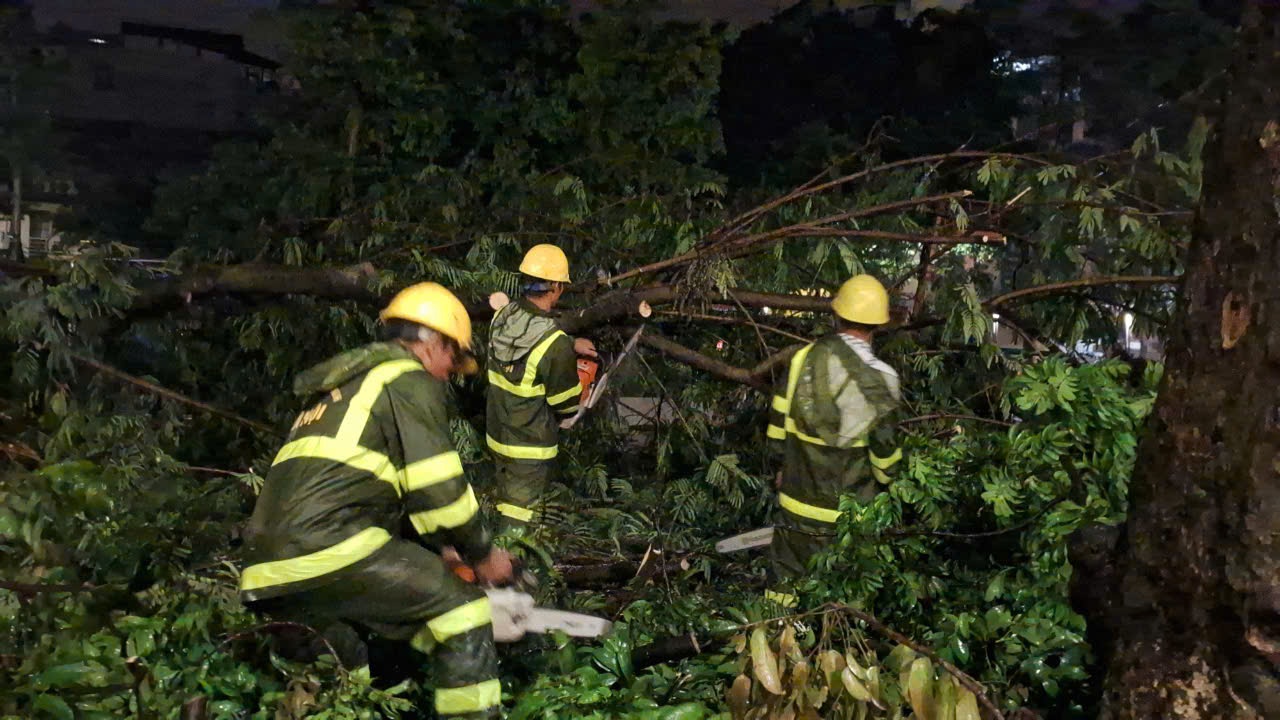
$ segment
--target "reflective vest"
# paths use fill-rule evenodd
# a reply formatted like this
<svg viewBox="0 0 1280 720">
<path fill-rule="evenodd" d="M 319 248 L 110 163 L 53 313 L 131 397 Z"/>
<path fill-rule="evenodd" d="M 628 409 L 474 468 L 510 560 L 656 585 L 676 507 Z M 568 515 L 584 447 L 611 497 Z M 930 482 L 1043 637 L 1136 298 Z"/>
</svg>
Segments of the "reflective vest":
<svg viewBox="0 0 1280 720">
<path fill-rule="evenodd" d="M 451 439 L 445 384 L 427 374 L 418 360 L 398 344 L 378 343 L 339 356 L 303 374 L 315 382 L 294 387 L 301 394 L 325 393 L 297 417 L 287 441 L 274 458 L 246 531 L 248 565 L 242 572 L 240 588 L 243 599 L 252 601 L 300 591 L 340 579 L 344 571 L 371 557 L 397 534 L 405 515 L 417 532 L 436 545 L 453 545 L 468 558 L 478 558 L 488 551 L 489 538 L 479 519 L 477 500 Z"/>
<path fill-rule="evenodd" d="M 803 348 L 792 357 L 786 379 L 776 390 L 772 400 L 767 437 L 782 456 L 782 480 L 779 493 L 779 505 L 790 514 L 822 523 L 834 523 L 839 516 L 838 503 L 840 494 L 853 493 L 866 501 L 876 492 L 876 482 L 888 484 L 891 472 L 903 456 L 893 443 L 892 428 L 882 420 L 898 404 L 897 374 L 873 356 L 866 342 L 834 333 Z"/>
</svg>

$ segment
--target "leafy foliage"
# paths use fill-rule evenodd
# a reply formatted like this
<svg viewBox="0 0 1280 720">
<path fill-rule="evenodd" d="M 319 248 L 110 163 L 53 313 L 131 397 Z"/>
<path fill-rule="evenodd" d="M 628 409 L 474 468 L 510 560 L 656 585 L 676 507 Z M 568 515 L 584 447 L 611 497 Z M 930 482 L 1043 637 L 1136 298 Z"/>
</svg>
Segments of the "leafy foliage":
<svg viewBox="0 0 1280 720">
<path fill-rule="evenodd" d="M 0 370 L 13 380 L 0 395 L 0 424 L 27 460 L 6 463 L 0 497 L 0 603 L 9 654 L 0 657 L 5 717 L 172 716 L 201 696 L 211 717 L 367 717 L 423 714 L 427 674 L 403 681 L 284 661 L 261 624 L 234 601 L 238 533 L 279 438 L 138 387 L 151 382 L 280 429 L 297 409 L 290 378 L 329 353 L 371 339 L 375 324 L 367 306 L 309 298 L 210 298 L 159 318 L 132 307 L 147 290 L 213 262 L 270 261 L 302 268 L 374 263 L 379 293 L 423 278 L 444 281 L 472 301 L 494 290 L 517 291 L 514 268 L 525 246 L 551 240 L 570 251 L 575 275 L 588 279 L 701 248 L 709 233 L 783 188 L 731 188 L 712 166 L 723 154 L 716 106 L 723 34 L 706 27 L 655 23 L 628 3 L 572 24 L 557 4 L 492 2 L 340 13 L 303 24 L 292 66 L 300 89 L 269 122 L 268 139 L 224 146 L 207 172 L 164 188 L 149 230 L 181 239 L 183 248 L 159 267 L 139 268 L 129 246 L 100 244 L 43 277 L 3 282 Z M 911 322 L 878 340 L 878 353 L 903 374 L 907 474 L 866 505 L 845 499 L 838 540 L 803 587 L 801 617 L 782 622 L 762 597 L 764 558 L 712 556 L 714 539 L 768 522 L 773 468 L 763 454 L 766 399 L 640 349 L 620 367 L 607 399 L 568 436 L 546 526 L 514 546 L 543 579 L 542 602 L 614 616 L 616 631 L 596 645 L 556 637 L 504 650 L 506 700 L 513 717 L 712 718 L 792 709 L 800 716 L 925 716 L 924 703 L 970 706 L 948 674 L 850 620 L 803 614 L 828 602 L 864 608 L 978 679 L 1003 706 L 1058 707 L 1058 716 L 1082 715 L 1090 662 L 1081 619 L 1068 605 L 1066 537 L 1079 527 L 1122 519 L 1138 429 L 1150 408 L 1159 369 L 1082 361 L 1076 343 L 1111 344 L 1124 311 L 1157 330 L 1170 309 L 1167 291 L 1117 286 L 1028 295 L 993 308 L 992 295 L 1092 275 L 1174 274 L 1181 268 L 1186 211 L 1198 197 L 1201 125 L 1180 152 L 1162 151 L 1151 134 L 1127 152 L 1088 161 L 1009 154 L 926 159 L 883 169 L 877 147 L 843 158 L 827 177 L 866 172 L 865 177 L 740 221 L 751 237 L 854 210 L 967 190 L 946 203 L 904 206 L 746 253 L 708 256 L 664 276 L 680 290 L 678 314 L 651 317 L 649 326 L 716 361 L 744 368 L 827 328 L 824 316 L 725 308 L 711 290 L 828 293 L 853 272 L 871 271 L 897 286 L 895 314 Z M 482 495 L 487 485 L 481 384 L 458 384 L 454 437 Z M 720 639 L 697 658 L 637 670 L 634 649 L 689 632 Z M 659 571 L 616 582 L 571 582 L 575 568 L 658 555 Z M 1035 341 L 1018 350 L 993 343 L 993 312 Z M 598 346 L 620 345 L 628 331 L 597 328 Z M 946 239 L 929 253 L 893 234 Z M 132 380 L 93 372 L 85 358 L 127 371 Z M 979 242 L 979 230 L 1007 241 Z"/>
</svg>

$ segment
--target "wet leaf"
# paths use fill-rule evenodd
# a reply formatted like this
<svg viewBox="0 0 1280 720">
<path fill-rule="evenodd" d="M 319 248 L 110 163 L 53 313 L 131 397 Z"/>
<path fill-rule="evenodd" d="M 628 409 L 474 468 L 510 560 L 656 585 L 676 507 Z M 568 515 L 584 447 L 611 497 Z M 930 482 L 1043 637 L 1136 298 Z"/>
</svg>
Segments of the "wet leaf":
<svg viewBox="0 0 1280 720">
<path fill-rule="evenodd" d="M 750 678 L 744 674 L 740 674 L 735 679 L 727 694 L 726 700 L 734 720 L 744 720 L 750 707 L 750 697 L 752 685 Z"/>
<path fill-rule="evenodd" d="M 955 720 L 957 701 L 957 689 L 953 678 L 947 676 L 935 684 L 935 720 Z"/>
<path fill-rule="evenodd" d="M 935 706 L 932 693 L 933 677 L 933 669 L 931 659 L 922 656 L 916 659 L 910 667 L 907 686 L 908 700 L 914 714 L 920 720 L 935 720 Z"/>
<path fill-rule="evenodd" d="M 55 695 L 39 695 L 33 702 L 32 709 L 56 720 L 75 720 L 75 713 L 66 701 Z"/>
<path fill-rule="evenodd" d="M 819 666 L 823 672 L 829 675 L 843 669 L 846 665 L 844 658 L 837 650 L 827 650 L 819 655 Z"/>
<path fill-rule="evenodd" d="M 860 701 L 867 702 L 871 701 L 871 694 L 864 684 L 855 675 L 851 668 L 847 667 L 841 671 L 841 681 L 846 690 L 851 696 Z"/>
<path fill-rule="evenodd" d="M 978 708 L 976 697 L 971 691 L 963 688 L 958 688 L 958 697 L 955 714 L 955 720 L 981 720 L 981 716 Z"/>
<path fill-rule="evenodd" d="M 752 668 L 756 678 L 771 694 L 782 695 L 782 688 L 778 673 L 777 660 L 769 644 L 767 636 L 762 628 L 758 627 L 752 632 L 751 639 Z"/>
</svg>

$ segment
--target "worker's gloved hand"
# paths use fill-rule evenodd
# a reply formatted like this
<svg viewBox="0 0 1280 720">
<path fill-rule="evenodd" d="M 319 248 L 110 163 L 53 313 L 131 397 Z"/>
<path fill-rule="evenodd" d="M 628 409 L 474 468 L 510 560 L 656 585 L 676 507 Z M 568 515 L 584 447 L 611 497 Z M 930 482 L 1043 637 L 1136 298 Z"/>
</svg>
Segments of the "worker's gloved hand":
<svg viewBox="0 0 1280 720">
<path fill-rule="evenodd" d="M 483 585 L 496 585 L 510 582 L 513 574 L 512 560 L 509 552 L 504 549 L 495 547 L 491 549 L 488 555 L 475 566 L 476 577 Z"/>
<path fill-rule="evenodd" d="M 598 357 L 598 354 L 591 340 L 584 338 L 576 338 L 574 341 L 574 349 L 576 354 L 591 357 Z"/>
</svg>

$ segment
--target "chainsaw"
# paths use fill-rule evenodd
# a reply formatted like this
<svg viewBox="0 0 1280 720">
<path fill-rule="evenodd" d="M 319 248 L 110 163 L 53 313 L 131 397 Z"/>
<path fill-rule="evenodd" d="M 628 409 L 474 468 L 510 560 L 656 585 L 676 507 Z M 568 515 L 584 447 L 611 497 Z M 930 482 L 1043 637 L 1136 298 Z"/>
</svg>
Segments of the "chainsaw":
<svg viewBox="0 0 1280 720">
<path fill-rule="evenodd" d="M 767 526 L 722 539 L 716 543 L 715 550 L 719 553 L 724 554 L 766 546 L 772 543 L 775 527 Z"/>
<path fill-rule="evenodd" d="M 489 600 L 495 641 L 502 643 L 516 642 L 529 633 L 544 633 L 561 631 L 572 637 L 593 638 L 607 634 L 613 625 L 606 619 L 584 614 L 537 607 L 532 595 L 514 587 L 490 587 L 483 589 Z M 446 557 L 445 562 L 452 572 L 465 582 L 474 584 L 477 580 L 474 571 L 459 560 Z M 536 580 L 528 571 L 518 570 L 515 574 L 517 584 L 525 586 L 536 586 Z"/>
<path fill-rule="evenodd" d="M 586 411 L 594 407 L 606 390 L 610 375 L 634 348 L 638 341 L 644 329 L 643 324 L 633 334 L 624 347 L 622 351 L 616 354 L 610 364 L 597 380 L 595 374 L 598 364 L 591 360 L 586 358 L 579 359 L 578 364 L 579 375 L 584 384 L 584 391 L 578 411 L 574 415 L 560 423 L 561 429 L 569 429 L 579 420 Z"/>
</svg>

